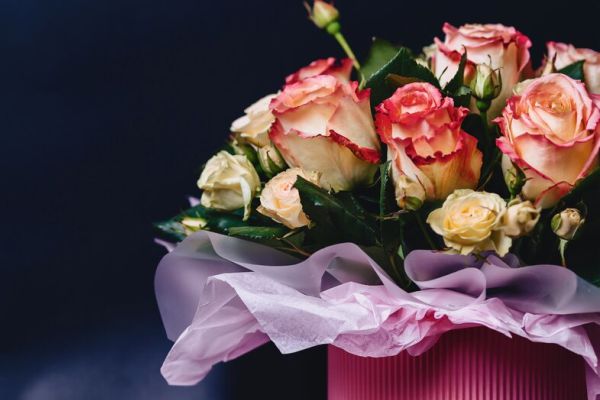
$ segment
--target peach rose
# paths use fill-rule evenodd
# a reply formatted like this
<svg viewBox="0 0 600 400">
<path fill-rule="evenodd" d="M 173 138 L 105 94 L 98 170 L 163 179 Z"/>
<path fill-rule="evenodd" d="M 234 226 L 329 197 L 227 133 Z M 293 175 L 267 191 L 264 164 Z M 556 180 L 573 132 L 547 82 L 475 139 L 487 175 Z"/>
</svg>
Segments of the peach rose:
<svg viewBox="0 0 600 400">
<path fill-rule="evenodd" d="M 500 69 L 502 84 L 502 89 L 497 98 L 492 101 L 488 114 L 490 118 L 498 115 L 501 111 L 506 99 L 512 94 L 512 88 L 519 82 L 521 74 L 530 62 L 529 50 L 531 43 L 527 37 L 512 27 L 507 27 L 500 24 L 468 24 L 457 28 L 445 22 L 443 29 L 446 36 L 444 42 L 435 39 L 436 49 L 431 62 L 433 73 L 440 78 L 443 87 L 456 73 L 462 54 L 467 51 L 468 64 L 465 73 L 467 82 L 473 75 L 475 66 L 481 64 L 487 64 L 493 69 Z"/>
<path fill-rule="evenodd" d="M 318 181 L 318 175 L 312 172 L 308 173 L 298 168 L 291 168 L 280 173 L 267 182 L 261 193 L 260 200 L 260 205 L 256 210 L 266 216 L 267 216 L 291 229 L 295 229 L 308 225 L 310 221 L 303 211 L 298 190 L 294 187 L 297 177 L 299 176 L 316 184 Z"/>
<path fill-rule="evenodd" d="M 290 76 L 284 89 L 272 102 L 270 107 L 276 119 L 269 133 L 269 137 L 289 166 L 317 172 L 321 175 L 320 185 L 329 190 L 348 190 L 358 185 L 363 185 L 371 182 L 380 160 L 380 146 L 370 111 L 369 90 L 357 90 L 358 83 L 349 81 L 352 65 L 350 60 L 344 60 L 338 66 L 329 59 L 318 61 Z"/>
<path fill-rule="evenodd" d="M 477 148 L 477 140 L 461 129 L 461 123 L 468 113 L 466 108 L 455 108 L 451 98 L 443 97 L 440 91 L 429 83 L 412 83 L 397 89 L 393 96 L 381 103 L 377 108 L 376 123 L 378 132 L 383 142 L 388 145 L 388 159 L 392 161 L 392 175 L 395 185 L 397 201 L 400 207 L 405 208 L 407 199 L 414 198 L 421 200 L 444 199 L 457 189 L 475 188 L 479 180 L 482 163 L 482 154 Z"/>
<path fill-rule="evenodd" d="M 554 65 L 556 69 L 561 69 L 575 62 L 584 60 L 584 74 L 587 87 L 590 92 L 596 94 L 600 94 L 600 53 L 590 49 L 580 48 L 575 48 L 574 45 L 554 42 L 547 42 L 547 48 L 548 52 L 547 56 L 547 60 L 554 60 Z"/>
<path fill-rule="evenodd" d="M 554 73 L 527 82 L 520 95 L 514 96 L 509 99 L 501 117 L 497 119 L 503 134 L 497 141 L 498 148 L 518 167 L 522 170 L 527 179 L 522 189 L 522 193 L 525 198 L 534 201 L 536 206 L 547 208 L 553 205 L 563 196 L 570 191 L 578 180 L 586 176 L 589 171 L 598 164 L 598 151 L 600 143 L 600 110 L 593 102 L 582 83 L 562 74 Z"/>
</svg>

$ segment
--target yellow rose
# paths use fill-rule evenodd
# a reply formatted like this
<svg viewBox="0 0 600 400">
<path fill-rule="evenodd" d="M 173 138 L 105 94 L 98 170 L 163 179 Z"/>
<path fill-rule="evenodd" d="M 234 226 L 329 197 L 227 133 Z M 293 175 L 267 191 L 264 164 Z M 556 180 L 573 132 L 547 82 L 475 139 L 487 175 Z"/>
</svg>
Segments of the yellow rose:
<svg viewBox="0 0 600 400">
<path fill-rule="evenodd" d="M 201 200 L 201 204 L 206 207 L 224 211 L 231 211 L 244 207 L 244 219 L 248 218 L 250 214 L 250 208 L 251 202 L 260 186 L 260 179 L 255 169 L 246 156 L 240 155 L 232 155 L 225 151 L 221 151 L 211 158 L 207 163 L 197 183 L 198 187 L 203 190 Z"/>
<path fill-rule="evenodd" d="M 446 246 L 464 255 L 475 252 L 494 251 L 502 257 L 507 253 L 512 243 L 511 238 L 506 235 L 503 229 L 502 221 L 507 209 L 506 201 L 495 193 L 479 192 L 468 189 L 460 189 L 448 196 L 441 208 L 435 210 L 429 214 L 427 221 L 435 232 L 443 237 Z"/>
<path fill-rule="evenodd" d="M 238 133 L 240 138 L 260 148 L 269 144 L 268 132 L 275 119 L 269 108 L 270 102 L 278 95 L 274 94 L 270 94 L 262 98 L 252 105 L 245 109 L 245 115 L 239 118 L 232 123 L 230 130 L 233 132 Z"/>
<path fill-rule="evenodd" d="M 319 180 L 318 174 L 313 172 L 309 173 L 299 168 L 292 168 L 280 173 L 267 182 L 261 193 L 260 200 L 260 205 L 257 209 L 258 212 L 273 219 L 292 229 L 298 228 L 309 224 L 309 219 L 303 211 L 299 193 L 294 185 L 298 176 L 317 184 Z"/>
</svg>

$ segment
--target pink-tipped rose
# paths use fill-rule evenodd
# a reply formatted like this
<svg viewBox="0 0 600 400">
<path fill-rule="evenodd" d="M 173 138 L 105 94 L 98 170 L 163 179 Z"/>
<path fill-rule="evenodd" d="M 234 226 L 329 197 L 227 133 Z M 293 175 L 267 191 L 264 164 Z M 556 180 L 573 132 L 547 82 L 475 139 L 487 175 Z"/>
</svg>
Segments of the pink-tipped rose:
<svg viewBox="0 0 600 400">
<path fill-rule="evenodd" d="M 522 170 L 527 179 L 521 191 L 524 197 L 535 202 L 537 206 L 544 208 L 551 207 L 563 196 L 572 189 L 576 182 L 587 175 L 598 163 L 598 151 L 600 143 L 600 111 L 593 102 L 582 83 L 562 74 L 554 73 L 524 83 L 521 94 L 509 99 L 501 117 L 497 119 L 503 134 L 497 141 L 498 148 L 518 167 Z"/>
<path fill-rule="evenodd" d="M 369 91 L 359 91 L 357 82 L 349 82 L 352 65 L 351 60 L 343 60 L 339 66 L 331 59 L 316 61 L 287 78 L 287 83 L 282 92 L 272 102 L 270 107 L 276 118 L 269 136 L 289 166 L 317 172 L 321 175 L 320 185 L 326 189 L 341 190 L 349 190 L 358 185 L 363 185 L 371 182 L 380 160 L 380 146 L 374 126 L 370 110 Z"/>
<path fill-rule="evenodd" d="M 383 142 L 388 145 L 388 159 L 392 161 L 392 176 L 394 181 L 397 201 L 401 208 L 410 208 L 416 201 L 431 200 L 442 200 L 457 189 L 470 189 L 475 188 L 479 180 L 482 163 L 482 154 L 477 148 L 477 140 L 461 129 L 461 124 L 468 112 L 467 108 L 455 107 L 451 98 L 443 97 L 439 90 L 427 83 L 412 83 L 397 89 L 393 96 L 381 103 L 377 108 L 376 123 L 378 132 Z"/>
<path fill-rule="evenodd" d="M 465 72 L 465 77 L 467 81 L 473 77 L 475 65 L 486 64 L 493 69 L 500 69 L 502 84 L 502 88 L 499 95 L 492 103 L 488 113 L 490 117 L 498 115 L 502 109 L 506 100 L 512 93 L 512 89 L 519 81 L 521 74 L 529 64 L 530 60 L 529 50 L 531 43 L 527 37 L 512 27 L 507 27 L 500 24 L 468 24 L 457 28 L 445 22 L 443 29 L 445 36 L 444 43 L 436 38 L 435 41 L 436 49 L 431 62 L 433 71 L 440 79 L 442 86 L 452 79 L 457 71 L 461 56 L 466 49 L 468 61 Z"/>
<path fill-rule="evenodd" d="M 594 94 L 600 94 L 600 53 L 590 49 L 580 48 L 576 48 L 570 44 L 550 42 L 547 45 L 548 54 L 547 55 L 547 61 L 554 61 L 554 67 L 558 70 L 578 61 L 584 60 L 584 72 L 585 82 L 589 91 Z"/>
</svg>

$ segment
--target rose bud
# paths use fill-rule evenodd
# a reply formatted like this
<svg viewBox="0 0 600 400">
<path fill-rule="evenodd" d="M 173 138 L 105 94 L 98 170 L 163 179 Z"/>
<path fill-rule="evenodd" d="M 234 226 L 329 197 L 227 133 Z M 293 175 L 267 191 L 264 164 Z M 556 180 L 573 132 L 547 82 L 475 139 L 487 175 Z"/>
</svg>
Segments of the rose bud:
<svg viewBox="0 0 600 400">
<path fill-rule="evenodd" d="M 427 220 L 434 232 L 442 236 L 446 245 L 453 250 L 464 255 L 486 251 L 494 251 L 503 257 L 508 252 L 512 244 L 512 240 L 504 233 L 502 221 L 506 212 L 506 202 L 496 193 L 478 192 L 467 189 L 454 191 L 444 202 L 441 208 L 436 209 L 429 214 Z"/>
<path fill-rule="evenodd" d="M 500 94 L 502 87 L 501 75 L 498 70 L 493 70 L 488 64 L 481 64 L 477 65 L 475 77 L 471 81 L 470 86 L 474 97 L 478 100 L 488 102 L 494 99 Z"/>
<path fill-rule="evenodd" d="M 276 175 L 280 172 L 284 170 L 287 166 L 285 162 L 281 156 L 278 151 L 271 143 L 265 146 L 258 149 L 258 157 L 259 163 L 262 169 L 269 178 L 270 178 Z"/>
<path fill-rule="evenodd" d="M 315 0 L 312 9 L 310 7 L 307 3 L 304 3 L 309 13 L 309 18 L 314 22 L 316 26 L 322 29 L 326 28 L 330 24 L 338 20 L 339 16 L 339 11 L 330 3 L 325 1 L 319 0 Z"/>
<path fill-rule="evenodd" d="M 501 164 L 506 185 L 511 196 L 514 197 L 518 196 L 521 192 L 524 185 L 526 181 L 526 177 L 522 170 L 514 165 L 510 159 L 510 158 L 503 154 Z"/>
<path fill-rule="evenodd" d="M 536 79 L 530 80 L 523 89 L 522 93 L 509 99 L 501 117 L 496 119 L 504 136 L 496 140 L 498 147 L 525 175 L 525 181 L 521 193 L 524 198 L 533 201 L 536 207 L 548 208 L 557 203 L 559 199 L 571 190 L 579 179 L 584 178 L 598 163 L 598 151 L 600 144 L 600 111 L 589 96 L 583 84 L 562 74 L 551 74 Z"/>
<path fill-rule="evenodd" d="M 571 64 L 581 60 L 585 61 L 583 65 L 585 83 L 590 93 L 596 94 L 600 94 L 600 53 L 590 49 L 582 48 L 576 48 L 570 44 L 550 42 L 547 45 L 548 54 L 546 60 L 553 60 L 554 67 L 559 70 Z"/>
<path fill-rule="evenodd" d="M 530 201 L 525 201 L 523 202 L 519 199 L 515 199 L 509 203 L 507 211 L 504 216 L 502 223 L 505 234 L 512 238 L 517 238 L 528 235 L 536 225 L 539 220 L 541 209 L 534 207 Z"/>
<path fill-rule="evenodd" d="M 245 115 L 239 118 L 232 123 L 230 130 L 238 135 L 240 139 L 259 147 L 265 146 L 269 143 L 268 132 L 275 119 L 270 110 L 269 105 L 273 98 L 277 96 L 276 94 L 271 94 L 264 97 L 249 107 L 245 109 Z"/>
<path fill-rule="evenodd" d="M 513 86 L 519 82 L 521 74 L 530 64 L 530 57 L 529 50 L 531 43 L 529 39 L 512 27 L 507 27 L 500 24 L 468 24 L 457 28 L 447 23 L 442 27 L 446 37 L 443 42 L 436 38 L 435 42 L 437 48 L 432 60 L 432 69 L 436 76 L 440 77 L 440 81 L 443 86 L 453 78 L 458 68 L 462 54 L 466 51 L 468 60 L 465 76 L 469 74 L 474 65 L 487 64 L 494 70 L 499 70 L 502 86 L 500 93 L 492 102 L 487 117 L 492 118 L 499 114 L 507 98 L 511 95 Z"/>
<path fill-rule="evenodd" d="M 309 224 L 309 220 L 303 211 L 298 190 L 294 186 L 298 176 L 299 176 L 317 185 L 319 175 L 313 172 L 308 173 L 298 168 L 293 168 L 280 173 L 267 182 L 261 193 L 260 200 L 260 205 L 256 210 L 266 216 L 267 216 L 291 229 L 300 228 Z"/>
<path fill-rule="evenodd" d="M 554 215 L 551 221 L 551 227 L 553 231 L 560 239 L 568 241 L 572 240 L 585 221 L 578 209 L 572 208 L 568 208 L 559 213 Z"/>
<path fill-rule="evenodd" d="M 371 115 L 368 90 L 357 90 L 358 83 L 349 81 L 352 64 L 352 60 L 346 59 L 339 65 L 329 65 L 329 60 L 322 60 L 288 77 L 286 85 L 280 95 L 272 101 L 271 108 L 276 120 L 270 131 L 269 137 L 289 166 L 301 168 L 306 171 L 316 171 L 321 175 L 320 186 L 328 190 L 349 190 L 355 187 L 371 183 L 380 160 L 380 146 Z"/>
<path fill-rule="evenodd" d="M 467 188 L 475 188 L 479 180 L 482 163 L 482 154 L 477 148 L 477 140 L 461 129 L 461 124 L 468 113 L 467 108 L 454 107 L 452 98 L 443 97 L 440 91 L 428 83 L 411 83 L 396 90 L 392 97 L 384 101 L 377 107 L 376 124 L 381 140 L 388 145 L 388 159 L 391 160 L 392 176 L 395 186 L 397 203 L 402 208 L 406 208 L 406 196 L 424 200 L 443 200 L 456 189 Z"/>
<path fill-rule="evenodd" d="M 254 167 L 246 157 L 242 155 L 232 155 L 225 151 L 221 151 L 211 158 L 207 163 L 197 183 L 198 187 L 203 190 L 201 199 L 201 203 L 204 207 L 211 208 L 223 211 L 231 211 L 244 207 L 244 221 L 250 216 L 250 208 L 251 202 L 260 186 L 260 180 Z"/>
<path fill-rule="evenodd" d="M 204 228 L 207 224 L 207 222 L 205 219 L 201 218 L 186 217 L 182 219 L 181 224 L 183 225 L 185 232 L 186 235 L 189 235 Z"/>
</svg>

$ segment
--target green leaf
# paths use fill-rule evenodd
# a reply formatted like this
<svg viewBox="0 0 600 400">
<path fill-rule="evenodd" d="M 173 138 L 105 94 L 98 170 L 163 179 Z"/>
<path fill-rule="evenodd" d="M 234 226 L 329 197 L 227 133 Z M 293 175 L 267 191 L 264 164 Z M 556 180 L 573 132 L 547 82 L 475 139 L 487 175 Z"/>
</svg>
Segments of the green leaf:
<svg viewBox="0 0 600 400">
<path fill-rule="evenodd" d="M 361 71 L 365 79 L 368 80 L 380 69 L 386 64 L 395 56 L 399 49 L 398 47 L 383 39 L 378 38 L 374 38 L 366 60 L 361 65 Z"/>
<path fill-rule="evenodd" d="M 462 85 L 450 96 L 454 99 L 454 105 L 456 106 L 469 107 L 471 102 L 472 92 L 470 87 Z"/>
<path fill-rule="evenodd" d="M 182 240 L 187 236 L 184 228 L 181 222 L 184 218 L 203 218 L 206 222 L 204 229 L 224 234 L 229 234 L 230 228 L 257 225 L 259 226 L 273 224 L 271 220 L 257 213 L 253 213 L 248 221 L 243 221 L 243 209 L 236 210 L 229 212 L 221 212 L 213 209 L 209 209 L 201 205 L 197 205 L 185 210 L 171 219 L 164 221 L 155 224 L 155 227 L 170 237 L 178 241 Z"/>
<path fill-rule="evenodd" d="M 384 164 L 380 165 L 380 182 L 379 205 L 379 215 L 382 219 L 386 214 L 393 212 L 393 210 L 396 206 L 395 200 L 394 189 L 390 177 L 390 169 L 391 161 L 387 160 Z"/>
<path fill-rule="evenodd" d="M 325 245 L 349 241 L 357 244 L 372 245 L 376 243 L 376 232 L 367 220 L 365 213 L 356 200 L 350 193 L 345 192 L 335 195 L 331 194 L 299 176 L 294 186 L 299 192 L 303 210 L 308 216 L 314 225 L 306 233 L 311 235 L 315 242 L 320 245 Z"/>
<path fill-rule="evenodd" d="M 258 241 L 277 239 L 283 237 L 290 230 L 283 226 L 266 227 L 262 226 L 261 227 L 253 226 L 239 226 L 229 228 L 229 235 L 251 240 Z"/>
<path fill-rule="evenodd" d="M 584 70 L 583 68 L 585 60 L 581 60 L 566 66 L 558 71 L 558 72 L 566 75 L 572 78 L 577 80 L 584 81 Z"/>
<path fill-rule="evenodd" d="M 393 94 L 394 88 L 389 85 L 386 80 L 391 73 L 403 77 L 412 78 L 416 78 L 421 81 L 430 83 L 439 88 L 439 82 L 430 70 L 416 62 L 410 50 L 406 48 L 402 47 L 389 61 L 374 73 L 371 76 L 366 82 L 366 87 L 371 88 L 371 103 L 373 107 L 379 104 L 379 103 Z"/>
<path fill-rule="evenodd" d="M 180 241 L 186 238 L 186 233 L 183 225 L 179 222 L 175 220 L 171 219 L 170 220 L 162 221 L 154 224 L 155 227 L 169 237 L 177 241 Z"/>
<path fill-rule="evenodd" d="M 452 79 L 448 82 L 444 88 L 444 91 L 451 96 L 455 94 L 463 86 L 464 82 L 464 72 L 467 60 L 467 55 L 466 51 L 462 54 L 457 71 Z"/>
</svg>

